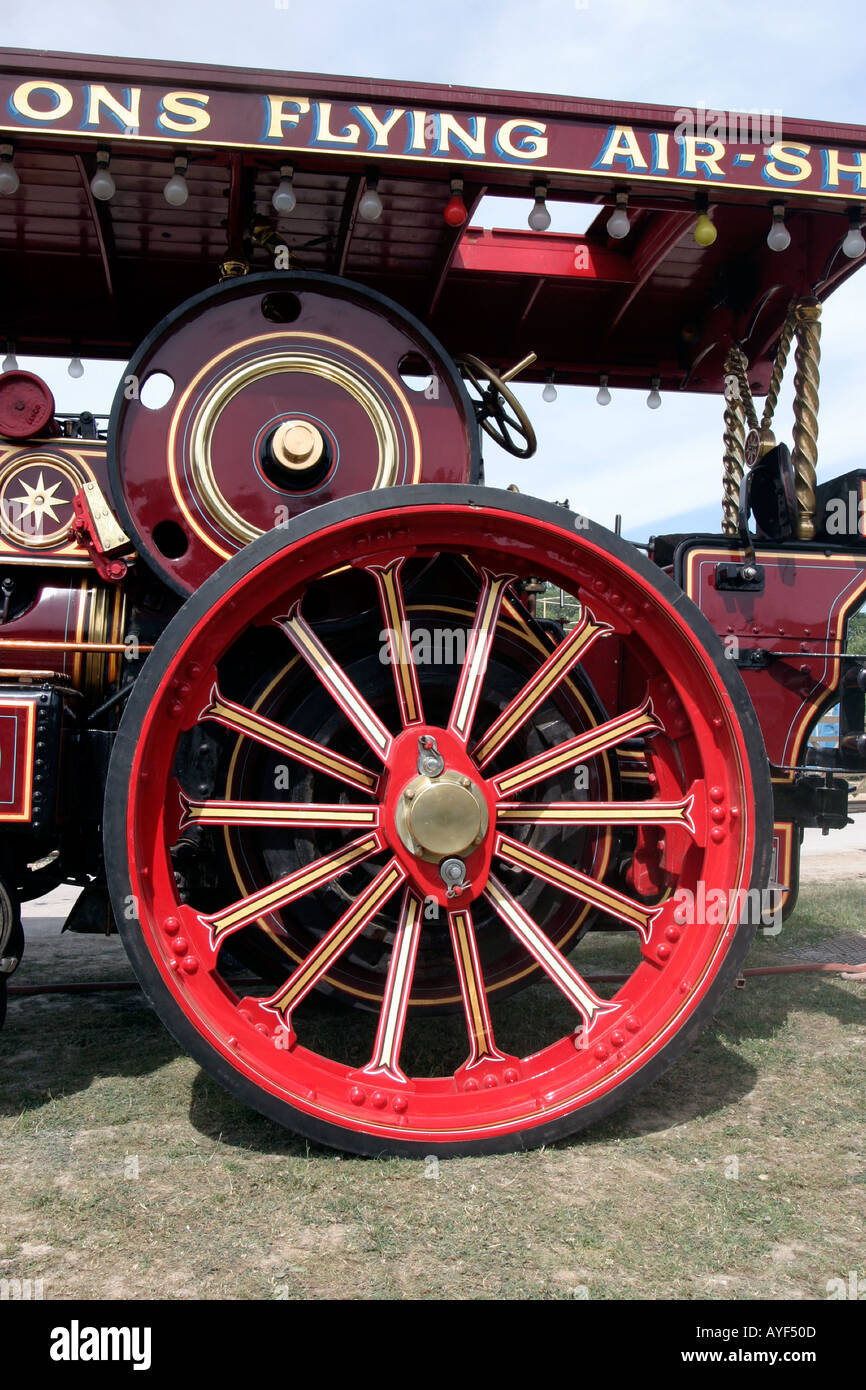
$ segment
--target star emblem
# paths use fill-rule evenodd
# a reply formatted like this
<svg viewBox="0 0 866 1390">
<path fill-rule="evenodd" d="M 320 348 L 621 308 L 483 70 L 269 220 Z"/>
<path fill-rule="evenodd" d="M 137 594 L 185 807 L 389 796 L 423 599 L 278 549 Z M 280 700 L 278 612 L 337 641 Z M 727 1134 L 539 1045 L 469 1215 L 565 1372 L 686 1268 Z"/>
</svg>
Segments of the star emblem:
<svg viewBox="0 0 866 1390">
<path fill-rule="evenodd" d="M 54 507 L 64 505 L 64 500 L 54 496 L 62 484 L 62 479 L 47 487 L 44 481 L 44 475 L 41 470 L 33 487 L 21 478 L 20 483 L 26 495 L 12 499 L 14 505 L 21 508 L 18 519 L 23 520 L 29 516 L 33 516 L 33 523 L 37 530 L 41 530 L 46 516 L 52 521 L 57 523 L 60 519 Z"/>
</svg>

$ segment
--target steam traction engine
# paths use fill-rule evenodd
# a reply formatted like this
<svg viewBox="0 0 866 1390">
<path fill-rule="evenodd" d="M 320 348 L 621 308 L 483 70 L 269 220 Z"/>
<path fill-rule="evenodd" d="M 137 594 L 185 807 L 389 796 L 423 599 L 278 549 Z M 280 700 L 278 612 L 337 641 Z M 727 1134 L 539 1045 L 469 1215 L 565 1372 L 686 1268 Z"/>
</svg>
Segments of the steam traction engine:
<svg viewBox="0 0 866 1390">
<path fill-rule="evenodd" d="M 3 64 L 0 227 L 6 271 L 1 330 L 14 351 L 119 359 L 119 382 L 109 422 L 57 415 L 46 383 L 10 362 L 0 379 L 0 989 L 23 955 L 20 903 L 66 881 L 84 888 L 67 926 L 80 932 L 118 928 L 142 986 L 164 1022 L 206 1070 L 250 1104 L 307 1136 L 360 1152 L 480 1152 L 550 1141 L 597 1119 L 645 1086 L 688 1046 L 740 969 L 768 891 L 793 906 L 801 827 L 846 824 L 847 772 L 866 769 L 863 664 L 845 653 L 846 622 L 866 594 L 866 549 L 859 524 L 839 533 L 839 498 L 864 499 L 865 472 L 817 485 L 818 321 L 822 299 L 857 264 L 863 131 L 793 125 L 770 150 L 674 134 L 672 113 L 522 96 L 317 79 L 7 52 Z M 519 368 L 528 380 L 725 393 L 724 506 L 720 533 L 655 537 L 647 553 L 568 508 L 482 486 L 482 440 L 525 460 L 535 452 L 533 427 L 507 382 Z M 466 225 L 484 192 L 536 198 L 531 233 L 476 231 Z M 592 976 L 592 942 L 604 931 L 629 941 L 632 966 L 614 985 Z M 547 198 L 601 204 L 584 236 L 546 232 Z M 770 431 L 788 354 L 796 364 L 793 454 Z M 806 737 L 822 711 L 841 700 L 840 746 L 807 766 Z M 551 585 L 571 598 L 568 620 L 549 621 L 535 599 Z M 765 237 L 782 222 L 791 245 L 780 253 Z M 712 895 L 721 910 L 682 912 Z"/>
</svg>

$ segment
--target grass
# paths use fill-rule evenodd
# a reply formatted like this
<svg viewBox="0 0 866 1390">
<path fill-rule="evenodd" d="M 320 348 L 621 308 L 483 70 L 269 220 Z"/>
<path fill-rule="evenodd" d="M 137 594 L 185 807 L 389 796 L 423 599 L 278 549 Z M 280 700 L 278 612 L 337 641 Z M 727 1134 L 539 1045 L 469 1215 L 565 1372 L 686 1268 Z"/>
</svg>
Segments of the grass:
<svg viewBox="0 0 866 1390">
<path fill-rule="evenodd" d="M 828 975 L 754 978 L 727 997 L 716 1021 L 691 1052 L 645 1094 L 600 1127 L 552 1148 L 506 1157 L 428 1162 L 353 1159 L 306 1144 L 240 1105 L 179 1051 L 138 994 L 51 996 L 11 1001 L 6 1029 L 0 1035 L 0 1278 L 43 1278 L 45 1298 L 583 1298 L 826 1298 L 828 1280 L 866 1271 L 861 1232 L 866 1179 L 862 1154 L 863 984 Z M 779 937 L 758 939 L 748 965 L 773 964 L 833 941 L 862 929 L 865 892 L 860 881 L 804 888 L 796 914 Z M 39 932 L 15 983 L 79 978 L 128 979 L 128 968 L 117 940 L 60 938 Z M 626 944 L 615 941 L 597 948 L 614 969 Z M 533 998 L 527 991 L 520 1008 L 531 1014 Z"/>
</svg>

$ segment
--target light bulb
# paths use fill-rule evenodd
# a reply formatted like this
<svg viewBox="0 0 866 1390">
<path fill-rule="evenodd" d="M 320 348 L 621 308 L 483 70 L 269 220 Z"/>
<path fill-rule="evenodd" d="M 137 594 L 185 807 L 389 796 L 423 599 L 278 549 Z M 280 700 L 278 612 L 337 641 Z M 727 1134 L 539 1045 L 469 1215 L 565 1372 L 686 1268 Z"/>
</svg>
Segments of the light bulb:
<svg viewBox="0 0 866 1390">
<path fill-rule="evenodd" d="M 76 355 L 71 358 L 68 367 L 68 374 L 70 378 L 77 379 L 81 378 L 84 374 L 84 367 L 80 357 Z"/>
<path fill-rule="evenodd" d="M 609 405 L 611 401 L 611 394 L 608 388 L 608 376 L 604 374 L 600 377 L 600 384 L 599 389 L 596 395 L 596 401 L 598 405 L 603 406 Z"/>
<path fill-rule="evenodd" d="M 558 393 L 552 379 L 545 384 L 542 394 L 543 401 L 547 403 L 552 403 L 556 401 Z"/>
<path fill-rule="evenodd" d="M 607 221 L 606 227 L 609 235 L 615 239 L 621 239 L 627 236 L 630 230 L 630 224 L 627 209 L 627 194 L 619 192 L 616 196 L 616 207 Z"/>
<path fill-rule="evenodd" d="M 718 233 L 714 224 L 706 212 L 702 212 L 698 217 L 693 234 L 694 240 L 700 247 L 708 247 L 716 241 Z"/>
<path fill-rule="evenodd" d="M 443 216 L 447 225 L 454 227 L 462 226 L 468 215 L 467 210 L 462 197 L 463 183 L 462 179 L 452 179 L 450 185 L 451 195 L 443 211 Z"/>
<path fill-rule="evenodd" d="M 842 244 L 842 250 L 845 256 L 851 259 L 856 259 L 863 255 L 866 250 L 866 241 L 863 236 L 860 224 L 860 214 L 852 214 L 850 228 Z"/>
<path fill-rule="evenodd" d="M 100 166 L 92 178 L 90 186 L 93 197 L 101 201 L 109 201 L 114 195 L 116 191 L 116 184 L 106 166 Z"/>
<path fill-rule="evenodd" d="M 532 230 L 545 231 L 551 226 L 551 216 L 546 205 L 546 199 L 547 187 L 542 184 L 536 184 L 533 191 L 534 197 L 534 205 L 528 216 L 528 224 Z"/>
<path fill-rule="evenodd" d="M 11 147 L 6 147 L 0 160 L 0 195 L 6 196 L 14 194 L 19 186 L 20 180 L 12 162 L 12 152 Z"/>
<path fill-rule="evenodd" d="M 297 198 L 293 188 L 293 172 L 291 166 L 282 166 L 280 170 L 281 177 L 277 188 L 272 197 L 272 203 L 277 212 L 283 214 L 290 214 L 297 205 Z"/>
<path fill-rule="evenodd" d="M 2 371 L 4 372 L 18 370 L 18 363 L 17 358 L 12 350 L 10 350 L 2 363 Z"/>
<path fill-rule="evenodd" d="M 375 186 L 368 186 L 360 201 L 358 211 L 362 219 L 369 222 L 377 221 L 381 216 L 383 209 L 382 201 L 377 192 Z"/>
<path fill-rule="evenodd" d="M 653 378 L 651 385 L 652 388 L 647 397 L 646 403 L 648 408 L 652 410 L 658 409 L 662 403 L 659 387 L 659 378 Z"/>
<path fill-rule="evenodd" d="M 189 194 L 188 185 L 182 173 L 176 172 L 166 183 L 163 190 L 165 199 L 170 206 L 177 207 L 183 206 L 187 202 Z"/>
<path fill-rule="evenodd" d="M 768 247 L 775 252 L 783 252 L 790 246 L 791 238 L 784 220 L 784 205 L 774 205 L 772 224 L 766 239 Z"/>
</svg>

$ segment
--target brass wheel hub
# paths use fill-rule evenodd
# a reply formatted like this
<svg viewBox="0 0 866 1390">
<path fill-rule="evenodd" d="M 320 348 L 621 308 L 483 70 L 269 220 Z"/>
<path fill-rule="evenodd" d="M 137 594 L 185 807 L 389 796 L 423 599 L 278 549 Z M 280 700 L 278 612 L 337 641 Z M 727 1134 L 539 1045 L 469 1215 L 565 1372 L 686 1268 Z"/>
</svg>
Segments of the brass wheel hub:
<svg viewBox="0 0 866 1390">
<path fill-rule="evenodd" d="M 271 451 L 275 461 L 285 468 L 295 473 L 300 473 L 314 468 L 322 456 L 324 449 L 324 439 L 320 431 L 311 423 L 299 420 L 290 420 L 282 423 L 275 432 L 271 444 Z"/>
<path fill-rule="evenodd" d="M 463 857 L 480 845 L 488 828 L 489 818 L 486 802 L 479 788 L 465 775 L 447 769 L 437 776 L 419 775 L 408 783 L 400 796 L 396 813 L 396 828 L 404 845 L 416 856 L 437 863 L 447 857 Z"/>
</svg>

